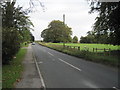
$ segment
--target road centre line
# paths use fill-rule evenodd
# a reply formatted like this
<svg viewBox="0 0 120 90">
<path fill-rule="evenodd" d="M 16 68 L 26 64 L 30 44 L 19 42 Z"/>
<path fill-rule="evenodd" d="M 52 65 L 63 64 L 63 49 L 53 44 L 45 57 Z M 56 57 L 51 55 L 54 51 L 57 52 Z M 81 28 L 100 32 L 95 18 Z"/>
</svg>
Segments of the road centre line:
<svg viewBox="0 0 120 90">
<path fill-rule="evenodd" d="M 55 56 L 49 52 L 47 53 L 50 54 L 51 56 Z"/>
<path fill-rule="evenodd" d="M 62 62 L 63 62 L 68 65 L 75 69 L 79 70 L 77 71 L 83 71 L 77 67 L 76 67 L 73 65 L 59 58 L 58 59 Z"/>
</svg>

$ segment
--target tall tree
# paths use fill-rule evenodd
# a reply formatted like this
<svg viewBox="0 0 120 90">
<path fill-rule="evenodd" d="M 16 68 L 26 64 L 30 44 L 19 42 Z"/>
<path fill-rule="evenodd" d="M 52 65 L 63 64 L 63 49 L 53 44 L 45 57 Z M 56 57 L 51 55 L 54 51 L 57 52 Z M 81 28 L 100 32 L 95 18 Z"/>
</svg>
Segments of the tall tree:
<svg viewBox="0 0 120 90">
<path fill-rule="evenodd" d="M 70 42 L 71 41 L 71 37 L 72 33 L 71 28 L 66 25 L 62 22 L 58 20 L 54 20 L 51 22 L 50 23 L 48 26 L 48 28 L 42 31 L 41 36 L 44 40 L 44 41 L 49 42 Z"/>
<path fill-rule="evenodd" d="M 96 22 L 94 24 L 94 32 L 95 30 L 96 34 L 101 35 L 101 32 L 103 32 L 103 34 L 106 34 L 106 32 L 108 33 L 109 41 L 111 44 L 116 45 L 120 45 L 120 33 L 119 35 L 120 31 L 120 18 L 119 20 L 120 16 L 120 2 L 102 2 L 94 1 L 94 2 L 90 0 L 91 2 L 91 9 L 90 13 L 97 11 L 99 14 L 97 18 L 96 17 Z"/>
<path fill-rule="evenodd" d="M 33 25 L 31 21 L 30 21 L 28 16 L 26 14 L 22 9 L 22 7 L 15 7 L 15 2 L 3 2 L 5 3 L 1 4 L 2 12 L 2 25 L 3 23 L 2 28 L 2 47 L 3 45 L 2 50 L 2 56 L 3 64 L 9 63 L 9 62 L 17 52 L 18 51 L 20 47 L 20 43 L 23 43 L 21 42 L 29 40 L 30 31 L 28 30 L 30 30 L 30 26 Z"/>
</svg>

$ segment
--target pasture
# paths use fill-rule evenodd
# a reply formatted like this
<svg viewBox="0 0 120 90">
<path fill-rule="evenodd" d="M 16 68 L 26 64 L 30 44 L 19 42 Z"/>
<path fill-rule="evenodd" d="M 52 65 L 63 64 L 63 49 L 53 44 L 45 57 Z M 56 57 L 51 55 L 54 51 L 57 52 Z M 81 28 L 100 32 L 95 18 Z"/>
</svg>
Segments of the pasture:
<svg viewBox="0 0 120 90">
<path fill-rule="evenodd" d="M 108 44 L 91 44 L 77 43 L 65 43 L 66 46 L 79 46 L 80 48 L 80 50 L 86 50 L 84 49 L 88 48 L 90 52 L 93 52 L 93 48 L 101 49 L 105 49 L 103 48 L 108 49 L 110 48 L 110 50 L 120 50 L 120 46 L 117 46 L 116 44 L 116 46 Z M 53 45 L 63 45 L 63 43 L 48 43 L 46 44 Z M 105 50 L 98 50 L 98 52 L 103 52 Z"/>
</svg>

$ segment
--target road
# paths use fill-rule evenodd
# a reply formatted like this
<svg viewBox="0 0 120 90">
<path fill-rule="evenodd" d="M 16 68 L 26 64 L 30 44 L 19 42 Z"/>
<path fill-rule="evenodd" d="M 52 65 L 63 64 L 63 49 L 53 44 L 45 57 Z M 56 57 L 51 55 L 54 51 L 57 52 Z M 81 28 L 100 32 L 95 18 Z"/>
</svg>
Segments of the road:
<svg viewBox="0 0 120 90">
<path fill-rule="evenodd" d="M 65 54 L 62 53 L 48 48 L 40 45 L 36 43 L 36 44 L 31 46 L 33 46 L 33 51 L 36 58 L 37 64 L 38 62 L 38 67 L 39 67 L 45 84 L 46 88 L 111 88 L 118 87 L 118 73 L 116 69 L 112 68 L 99 64 L 88 61 L 86 61 L 82 59 Z"/>
</svg>

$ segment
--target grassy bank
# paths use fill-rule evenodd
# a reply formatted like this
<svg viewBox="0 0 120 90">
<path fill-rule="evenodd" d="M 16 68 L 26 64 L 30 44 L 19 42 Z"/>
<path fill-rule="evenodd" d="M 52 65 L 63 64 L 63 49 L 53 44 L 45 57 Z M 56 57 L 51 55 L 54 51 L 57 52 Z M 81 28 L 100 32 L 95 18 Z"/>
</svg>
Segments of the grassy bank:
<svg viewBox="0 0 120 90">
<path fill-rule="evenodd" d="M 110 55 L 108 55 L 108 53 L 99 52 L 95 53 L 97 52 L 93 52 L 82 50 L 80 51 L 75 49 L 71 49 L 65 48 L 61 45 L 57 44 L 59 45 L 55 45 L 50 43 L 42 43 L 40 42 L 38 43 L 47 47 L 51 48 L 64 53 L 75 56 L 81 58 L 85 58 L 83 59 L 95 62 L 100 63 L 111 66 L 116 67 L 118 67 L 118 58 L 120 58 L 120 55 L 119 57 L 118 53 L 114 53 L 112 50 Z"/>
<path fill-rule="evenodd" d="M 2 88 L 13 88 L 14 87 L 14 83 L 19 81 L 20 78 L 23 70 L 23 66 L 22 62 L 24 57 L 27 50 L 28 49 L 24 49 L 22 47 L 16 55 L 14 59 L 12 61 L 11 59 L 10 65 L 4 65 L 2 68 Z"/>
</svg>

